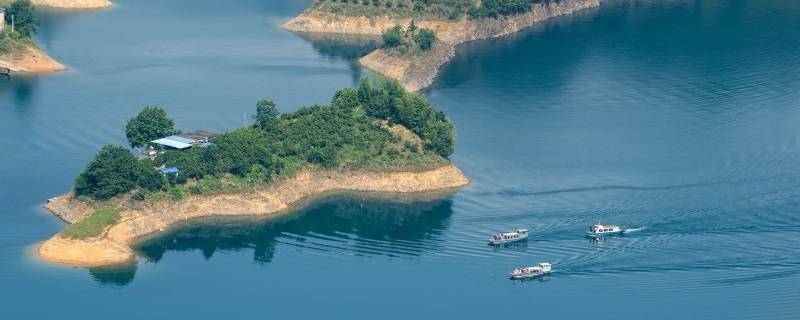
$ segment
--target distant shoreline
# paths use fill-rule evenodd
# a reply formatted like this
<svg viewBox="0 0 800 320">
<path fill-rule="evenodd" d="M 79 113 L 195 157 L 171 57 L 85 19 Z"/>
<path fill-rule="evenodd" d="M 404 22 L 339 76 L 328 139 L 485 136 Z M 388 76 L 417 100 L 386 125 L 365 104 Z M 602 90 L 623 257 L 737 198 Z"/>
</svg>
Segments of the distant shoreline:
<svg viewBox="0 0 800 320">
<path fill-rule="evenodd" d="M 213 216 L 276 216 L 311 200 L 329 194 L 343 192 L 352 192 L 408 194 L 455 190 L 469 184 L 469 179 L 452 163 L 434 169 L 418 171 L 384 172 L 360 171 L 332 171 L 306 170 L 291 178 L 271 184 L 247 193 L 200 196 L 191 196 L 178 201 L 163 201 L 134 208 L 123 208 L 120 221 L 107 229 L 99 237 L 84 239 L 70 239 L 57 235 L 39 245 L 36 251 L 38 257 L 46 261 L 81 267 L 93 267 L 128 263 L 134 261 L 136 256 L 131 246 L 141 239 L 166 230 L 179 223 L 198 218 Z M 44 207 L 68 222 L 75 222 L 89 215 L 93 210 L 90 205 L 75 198 L 69 193 L 48 202 Z"/>
<path fill-rule="evenodd" d="M 537 23 L 558 16 L 572 14 L 578 11 L 599 6 L 601 0 L 565 0 L 545 5 L 535 4 L 530 12 L 504 17 L 479 20 L 471 20 L 465 17 L 459 20 L 446 20 L 414 19 L 407 17 L 378 16 L 374 17 L 358 16 L 350 16 L 316 11 L 312 9 L 286 22 L 282 27 L 289 31 L 311 33 L 330 33 L 380 36 L 383 31 L 397 25 L 407 27 L 413 21 L 416 26 L 435 31 L 438 41 L 432 50 L 420 55 L 397 55 L 378 49 L 358 60 L 360 64 L 389 78 L 397 80 L 409 91 L 416 92 L 429 86 L 438 74 L 440 68 L 455 55 L 455 46 L 466 42 L 503 36 L 520 31 Z"/>
<path fill-rule="evenodd" d="M 112 2 L 108 0 L 31 0 L 32 3 L 37 6 L 54 8 L 63 9 L 95 9 L 106 8 L 112 6 Z"/>
</svg>

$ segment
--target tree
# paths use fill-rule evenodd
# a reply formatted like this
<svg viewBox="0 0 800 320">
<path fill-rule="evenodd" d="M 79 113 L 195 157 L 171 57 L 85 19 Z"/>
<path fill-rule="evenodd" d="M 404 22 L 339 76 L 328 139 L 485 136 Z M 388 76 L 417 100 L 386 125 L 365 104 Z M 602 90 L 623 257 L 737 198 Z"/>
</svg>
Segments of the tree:
<svg viewBox="0 0 800 320">
<path fill-rule="evenodd" d="M 98 153 L 81 174 L 76 178 L 75 189 L 76 196 L 87 196 L 96 199 L 107 199 L 117 195 L 126 193 L 135 187 L 139 179 L 139 175 L 141 166 L 133 155 L 128 149 L 119 146 L 105 145 Z"/>
<path fill-rule="evenodd" d="M 415 33 L 414 37 L 415 41 L 419 47 L 423 50 L 429 50 L 436 39 L 435 33 L 431 29 L 425 28 L 421 28 Z"/>
<path fill-rule="evenodd" d="M 255 122 L 254 126 L 263 129 L 261 130 L 272 131 L 277 128 L 278 117 L 280 113 L 277 108 L 275 103 L 270 99 L 262 99 L 257 101 L 257 108 L 256 115 L 253 116 Z"/>
<path fill-rule="evenodd" d="M 7 25 L 11 25 L 13 15 L 14 30 L 21 36 L 27 38 L 31 38 L 37 31 L 39 20 L 35 15 L 35 10 L 30 0 L 15 0 L 5 7 L 5 20 Z"/>
<path fill-rule="evenodd" d="M 403 42 L 403 37 L 404 31 L 402 27 L 398 25 L 393 26 L 395 27 L 390 28 L 383 32 L 382 36 L 384 47 L 391 48 L 397 47 L 402 45 L 404 41 Z"/>
<path fill-rule="evenodd" d="M 168 184 L 166 180 L 165 176 L 160 173 L 155 169 L 155 165 L 153 161 L 149 159 L 142 159 L 138 161 L 137 185 L 141 187 L 152 191 L 161 190 L 165 188 Z"/>
<path fill-rule="evenodd" d="M 175 134 L 174 121 L 168 117 L 166 112 L 163 108 L 155 106 L 153 107 L 147 106 L 138 115 L 128 121 L 126 128 L 126 136 L 129 142 L 132 147 L 142 147 L 147 145 L 150 141 L 167 136 Z"/>
<path fill-rule="evenodd" d="M 215 138 L 213 145 L 208 148 L 208 154 L 207 159 L 214 163 L 216 173 L 231 173 L 242 177 L 246 175 L 253 165 L 261 165 L 270 171 L 277 171 L 276 166 L 278 162 L 276 156 L 274 141 L 263 131 L 259 129 L 250 127 L 244 127 L 231 132 L 225 133 Z"/>
</svg>

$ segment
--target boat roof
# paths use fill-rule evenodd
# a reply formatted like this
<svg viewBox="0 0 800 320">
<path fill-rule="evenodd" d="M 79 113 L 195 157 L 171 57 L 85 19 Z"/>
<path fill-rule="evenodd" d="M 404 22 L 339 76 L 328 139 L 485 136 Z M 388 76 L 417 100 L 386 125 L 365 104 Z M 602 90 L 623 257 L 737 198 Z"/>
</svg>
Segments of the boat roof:
<svg viewBox="0 0 800 320">
<path fill-rule="evenodd" d="M 596 224 L 592 226 L 603 227 L 620 227 L 619 225 L 609 224 Z"/>
</svg>

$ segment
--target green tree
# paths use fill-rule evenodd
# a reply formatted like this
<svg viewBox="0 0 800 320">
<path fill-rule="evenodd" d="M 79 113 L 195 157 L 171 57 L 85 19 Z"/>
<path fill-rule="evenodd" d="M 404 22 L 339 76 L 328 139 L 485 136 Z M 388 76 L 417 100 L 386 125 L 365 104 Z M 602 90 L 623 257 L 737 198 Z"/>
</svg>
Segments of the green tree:
<svg viewBox="0 0 800 320">
<path fill-rule="evenodd" d="M 245 127 L 221 135 L 215 138 L 213 145 L 208 148 L 206 160 L 211 160 L 214 164 L 214 171 L 217 173 L 231 173 L 242 177 L 246 175 L 253 165 L 260 165 L 272 172 L 277 170 L 278 159 L 276 157 L 275 142 L 264 131 L 257 128 Z"/>
<path fill-rule="evenodd" d="M 11 25 L 13 15 L 14 29 L 20 36 L 27 38 L 31 38 L 37 31 L 39 23 L 39 19 L 35 14 L 35 10 L 30 0 L 15 0 L 5 7 L 5 20 L 7 25 Z"/>
<path fill-rule="evenodd" d="M 430 29 L 426 28 L 421 28 L 414 34 L 414 39 L 417 45 L 423 50 L 429 50 L 435 41 L 436 37 L 434 31 Z"/>
<path fill-rule="evenodd" d="M 155 106 L 153 107 L 147 106 L 138 115 L 130 119 L 126 126 L 126 136 L 129 142 L 132 147 L 142 147 L 147 145 L 150 141 L 170 135 L 175 134 L 174 121 L 168 117 L 166 112 L 163 108 Z"/>
<path fill-rule="evenodd" d="M 256 115 L 253 116 L 255 122 L 254 126 L 262 129 L 263 130 L 272 131 L 276 129 L 279 115 L 280 114 L 274 101 L 270 99 L 262 99 L 257 101 L 256 107 L 257 105 Z"/>
<path fill-rule="evenodd" d="M 391 48 L 400 46 L 404 44 L 403 35 L 404 35 L 404 31 L 402 27 L 396 24 L 395 26 L 384 31 L 382 35 L 383 43 L 384 47 Z"/>
<path fill-rule="evenodd" d="M 165 188 L 168 184 L 165 176 L 160 173 L 155 169 L 155 165 L 153 161 L 149 159 L 142 159 L 138 161 L 137 185 L 143 188 L 153 191 L 161 190 Z"/>
<path fill-rule="evenodd" d="M 79 196 L 87 196 L 96 199 L 107 199 L 117 195 L 126 193 L 135 187 L 139 179 L 140 169 L 141 168 L 137 160 L 128 149 L 119 146 L 105 145 L 98 153 L 85 169 L 76 179 L 75 188 L 75 194 Z"/>
</svg>

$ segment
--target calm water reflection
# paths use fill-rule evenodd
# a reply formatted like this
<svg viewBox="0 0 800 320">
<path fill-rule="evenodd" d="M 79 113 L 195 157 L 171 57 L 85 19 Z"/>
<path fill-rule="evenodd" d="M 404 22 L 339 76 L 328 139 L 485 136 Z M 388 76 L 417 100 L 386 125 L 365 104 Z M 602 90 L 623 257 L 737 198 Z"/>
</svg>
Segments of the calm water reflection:
<svg viewBox="0 0 800 320">
<path fill-rule="evenodd" d="M 247 251 L 253 250 L 253 260 L 261 264 L 268 264 L 273 258 L 278 244 L 291 246 L 299 250 L 316 250 L 361 256 L 385 255 L 391 257 L 410 257 L 437 250 L 436 240 L 447 228 L 452 211 L 452 200 L 436 200 L 424 202 L 401 203 L 370 197 L 351 195 L 331 197 L 317 201 L 309 207 L 288 215 L 277 218 L 215 218 L 198 220 L 139 244 L 136 249 L 147 262 L 159 262 L 168 251 L 199 251 L 206 260 L 212 258 L 216 252 Z"/>
</svg>

